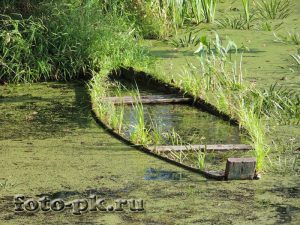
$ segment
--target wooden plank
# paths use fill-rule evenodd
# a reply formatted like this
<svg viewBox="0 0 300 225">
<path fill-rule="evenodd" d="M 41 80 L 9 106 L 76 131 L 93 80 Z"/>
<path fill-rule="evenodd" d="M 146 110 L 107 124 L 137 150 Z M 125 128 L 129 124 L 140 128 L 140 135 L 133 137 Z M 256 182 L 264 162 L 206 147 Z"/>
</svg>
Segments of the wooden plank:
<svg viewBox="0 0 300 225">
<path fill-rule="evenodd" d="M 170 146 L 148 146 L 148 148 L 152 151 L 160 152 L 177 151 L 186 151 L 201 150 L 205 150 L 205 148 L 207 152 L 218 151 L 228 151 L 232 150 L 239 151 L 248 151 L 252 149 L 253 148 L 249 145 L 241 144 L 218 144 L 214 145 L 190 145 Z"/>
<path fill-rule="evenodd" d="M 182 97 L 178 95 L 149 95 L 147 96 L 140 96 L 140 102 L 144 104 L 153 104 L 172 103 L 186 103 L 191 102 L 194 100 L 192 98 L 188 98 Z M 114 103 L 115 104 L 132 104 L 136 103 L 136 99 L 134 97 L 130 96 L 125 96 L 121 97 L 107 97 L 100 99 L 104 101 L 109 101 Z"/>
<path fill-rule="evenodd" d="M 253 179 L 255 174 L 256 160 L 255 158 L 228 158 L 227 160 L 225 172 L 225 179 L 228 180 L 244 180 L 248 179 L 252 180 Z"/>
</svg>

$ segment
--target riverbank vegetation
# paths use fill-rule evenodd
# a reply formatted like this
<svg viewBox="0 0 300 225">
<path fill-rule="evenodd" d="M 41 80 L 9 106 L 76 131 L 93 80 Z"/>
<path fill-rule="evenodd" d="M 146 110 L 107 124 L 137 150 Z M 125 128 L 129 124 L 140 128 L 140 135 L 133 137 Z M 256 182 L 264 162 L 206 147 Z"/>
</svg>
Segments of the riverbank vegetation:
<svg viewBox="0 0 300 225">
<path fill-rule="evenodd" d="M 219 28 L 247 30 L 262 30 L 274 33 L 275 41 L 280 44 L 299 45 L 299 31 L 289 31 L 285 34 L 277 34 L 277 29 L 284 23 L 280 20 L 287 18 L 292 12 L 293 1 L 287 0 L 279 0 L 249 1 L 243 0 L 239 1 L 240 8 L 234 16 L 228 16 L 221 19 L 218 15 L 218 7 L 221 3 L 217 0 L 197 0 L 193 1 L 157 0 L 109 0 L 105 1 L 93 0 L 66 0 L 60 1 L 16 0 L 14 1 L 1 1 L 0 6 L 0 79 L 1 83 L 14 82 L 28 82 L 57 80 L 88 79 L 93 103 L 99 117 L 121 133 L 123 128 L 123 108 L 118 108 L 109 102 L 102 102 L 101 98 L 107 96 L 109 87 L 107 76 L 111 71 L 123 67 L 131 67 L 136 70 L 148 72 L 158 79 L 173 85 L 196 98 L 200 98 L 213 105 L 220 111 L 239 121 L 240 127 L 246 130 L 254 150 L 254 154 L 257 159 L 257 171 L 263 171 L 274 167 L 276 160 L 281 159 L 283 154 L 288 154 L 291 160 L 296 159 L 291 150 L 285 152 L 276 150 L 270 134 L 273 123 L 299 125 L 300 117 L 300 102 L 299 92 L 279 87 L 276 83 L 264 89 L 259 89 L 250 83 L 244 80 L 243 53 L 250 50 L 245 44 L 240 46 L 232 39 L 222 37 L 215 31 L 213 37 L 203 34 L 199 35 L 190 31 L 186 34 L 184 29 L 196 30 L 203 29 L 214 30 Z M 192 53 L 198 61 L 184 64 L 178 74 L 171 77 L 156 68 L 155 60 L 144 46 L 144 39 L 156 39 L 165 40 L 177 48 L 194 48 Z M 153 127 L 150 132 L 145 126 L 143 118 L 143 106 L 137 103 L 134 107 L 139 122 L 131 136 L 133 142 L 144 145 L 150 142 L 158 143 L 161 138 Z M 299 71 L 299 51 L 290 52 L 290 57 L 296 65 L 293 70 Z M 205 155 L 201 154 L 197 156 L 199 167 L 203 168 Z"/>
</svg>

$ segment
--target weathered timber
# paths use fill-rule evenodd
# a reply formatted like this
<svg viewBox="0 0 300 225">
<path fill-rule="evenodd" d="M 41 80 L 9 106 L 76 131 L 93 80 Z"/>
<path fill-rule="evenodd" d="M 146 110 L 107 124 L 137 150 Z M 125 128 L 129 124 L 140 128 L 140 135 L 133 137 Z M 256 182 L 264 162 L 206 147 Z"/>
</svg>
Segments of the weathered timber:
<svg viewBox="0 0 300 225">
<path fill-rule="evenodd" d="M 256 160 L 255 158 L 228 158 L 227 160 L 225 172 L 225 179 L 228 180 L 251 180 L 253 179 L 255 174 Z"/>
<path fill-rule="evenodd" d="M 148 146 L 149 149 L 153 151 L 159 152 L 178 151 L 187 151 L 200 150 L 204 151 L 205 150 L 207 152 L 218 151 L 223 152 L 232 150 L 239 151 L 248 151 L 252 149 L 253 148 L 249 145 L 241 144 L 218 144 L 214 145 L 189 145 L 169 146 Z"/>
<path fill-rule="evenodd" d="M 155 104 L 174 103 L 189 103 L 193 101 L 193 99 L 191 98 L 184 97 L 177 95 L 172 94 L 168 95 L 156 95 L 140 96 L 140 98 L 138 101 L 144 104 Z M 125 96 L 121 97 L 107 97 L 100 99 L 103 101 L 107 101 L 111 102 L 115 104 L 133 104 L 136 102 L 137 102 L 135 98 L 131 96 Z"/>
</svg>

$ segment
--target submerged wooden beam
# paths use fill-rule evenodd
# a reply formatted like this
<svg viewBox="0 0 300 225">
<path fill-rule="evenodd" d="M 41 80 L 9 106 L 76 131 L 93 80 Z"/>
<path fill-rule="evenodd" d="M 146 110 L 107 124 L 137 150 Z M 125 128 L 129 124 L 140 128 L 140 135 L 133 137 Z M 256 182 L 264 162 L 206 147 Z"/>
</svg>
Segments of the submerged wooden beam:
<svg viewBox="0 0 300 225">
<path fill-rule="evenodd" d="M 239 151 L 248 151 L 252 149 L 253 148 L 249 145 L 243 144 L 218 144 L 214 145 L 189 145 L 169 146 L 148 146 L 148 150 L 149 149 L 152 151 L 160 152 L 177 151 L 185 151 L 202 150 L 206 150 L 206 152 L 218 151 L 222 152 L 223 151 L 228 151 L 232 150 Z"/>
<path fill-rule="evenodd" d="M 191 102 L 194 100 L 192 98 L 188 98 L 177 95 L 171 94 L 169 95 L 156 95 L 140 96 L 139 102 L 143 103 L 144 104 L 154 104 L 173 103 L 186 103 Z M 132 96 L 124 96 L 122 97 L 108 97 L 102 98 L 103 101 L 107 101 L 112 102 L 115 104 L 133 104 L 137 102 L 135 98 Z"/>
<path fill-rule="evenodd" d="M 225 179 L 228 180 L 244 180 L 248 179 L 252 180 L 253 179 L 255 174 L 256 160 L 255 158 L 228 158 L 227 161 L 225 172 Z"/>
</svg>

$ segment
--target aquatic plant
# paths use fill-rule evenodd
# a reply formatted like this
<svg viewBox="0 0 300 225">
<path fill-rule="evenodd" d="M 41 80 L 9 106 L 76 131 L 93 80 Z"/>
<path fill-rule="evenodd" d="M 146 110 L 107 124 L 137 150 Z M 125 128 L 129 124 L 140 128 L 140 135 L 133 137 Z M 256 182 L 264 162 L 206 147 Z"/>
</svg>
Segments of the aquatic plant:
<svg viewBox="0 0 300 225">
<path fill-rule="evenodd" d="M 258 22 L 255 26 L 255 29 L 263 31 L 269 31 L 278 30 L 283 24 L 283 22 L 275 23 L 270 22 L 272 21 L 262 21 Z"/>
<path fill-rule="evenodd" d="M 191 17 L 195 19 L 195 20 L 198 25 L 201 21 L 202 22 L 204 14 L 203 16 L 202 1 L 203 0 L 189 0 L 191 8 L 192 13 Z"/>
<path fill-rule="evenodd" d="M 300 52 L 298 48 L 298 53 L 292 54 L 291 55 L 291 56 L 297 64 L 298 65 L 300 65 Z"/>
<path fill-rule="evenodd" d="M 183 143 L 181 136 L 176 132 L 174 128 L 172 128 L 172 130 L 166 133 L 168 134 L 166 136 L 171 145 L 182 145 Z"/>
<path fill-rule="evenodd" d="M 251 139 L 251 143 L 250 143 L 253 147 L 255 154 L 255 155 L 257 162 L 256 168 L 258 172 L 262 172 L 264 164 L 266 156 L 267 156 L 270 150 L 270 148 L 267 144 L 266 139 L 266 133 L 265 126 L 263 121 L 255 111 L 256 111 L 255 107 L 255 104 L 246 104 L 244 98 L 240 98 L 239 103 L 239 105 L 237 109 L 238 117 L 240 126 L 241 126 L 246 129 L 247 132 Z"/>
<path fill-rule="evenodd" d="M 258 14 L 264 19 L 283 19 L 289 16 L 289 15 L 291 11 L 290 6 L 290 0 L 262 0 L 260 1 L 256 1 L 254 2 L 256 7 L 255 7 Z"/>
<path fill-rule="evenodd" d="M 300 45 L 300 35 L 299 33 L 295 31 L 291 31 L 290 33 L 289 31 L 287 35 L 278 35 L 275 33 L 273 33 L 274 37 L 275 37 L 274 41 L 277 42 L 281 43 L 290 44 Z"/>
<path fill-rule="evenodd" d="M 244 11 L 246 20 L 247 28 L 248 29 L 250 29 L 250 1 L 248 0 L 242 0 Z"/>
<path fill-rule="evenodd" d="M 42 20 L 30 18 L 24 20 L 20 14 L 20 19 L 13 19 L 9 16 L 2 15 L 0 18 L 0 70 L 0 80 L 8 80 L 14 82 L 19 82 L 36 81 L 42 78 L 49 78 L 52 68 L 49 55 L 45 55 L 45 51 L 48 51 L 49 46 L 49 42 L 46 38 L 48 32 Z"/>
<path fill-rule="evenodd" d="M 180 80 L 175 80 L 175 84 L 179 86 L 183 90 L 195 96 L 197 96 L 212 104 L 221 112 L 223 112 L 238 120 L 241 127 L 246 130 L 254 150 L 255 155 L 257 159 L 257 171 L 263 171 L 265 160 L 270 149 L 267 143 L 266 136 L 266 127 L 263 121 L 261 111 L 263 98 L 262 94 L 258 94 L 256 98 L 253 97 L 253 92 L 257 92 L 252 87 L 243 82 L 242 63 L 240 59 L 240 63 L 234 62 L 230 62 L 220 54 L 213 54 L 200 57 L 200 66 L 189 65 L 182 76 L 179 76 Z"/>
<path fill-rule="evenodd" d="M 215 13 L 217 4 L 217 0 L 201 0 L 203 13 L 204 18 L 206 23 L 209 23 L 214 22 L 215 17 Z"/>
<path fill-rule="evenodd" d="M 206 152 L 206 148 L 204 151 L 198 150 L 197 153 L 198 167 L 200 170 L 204 170 L 205 168 L 205 164 Z"/>
<path fill-rule="evenodd" d="M 171 40 L 171 44 L 175 46 L 176 47 L 184 47 L 195 46 L 199 44 L 201 40 L 199 36 L 197 35 L 193 35 L 193 32 L 189 32 L 189 34 L 184 36 L 184 37 L 177 39 L 173 39 Z"/>
<path fill-rule="evenodd" d="M 245 20 L 245 18 L 240 15 L 239 17 L 232 17 L 228 16 L 222 19 L 217 20 L 217 25 L 221 28 L 227 28 L 240 30 L 245 29 L 247 24 L 247 20 Z"/>
<path fill-rule="evenodd" d="M 200 45 L 198 49 L 193 53 L 203 55 L 205 53 L 212 56 L 210 57 L 214 58 L 214 55 L 216 55 L 220 56 L 225 59 L 228 55 L 230 59 L 231 57 L 231 53 L 233 52 L 237 52 L 238 49 L 237 46 L 232 40 L 228 39 L 227 45 L 225 46 L 224 46 L 220 37 L 218 33 L 216 31 L 215 34 L 215 39 L 213 40 L 210 39 L 206 36 L 202 36 L 200 39 Z"/>
<path fill-rule="evenodd" d="M 162 126 L 159 126 L 157 122 L 156 124 L 151 118 L 150 116 L 150 118 L 151 122 L 149 131 L 151 140 L 151 144 L 156 145 L 154 146 L 162 144 L 164 141 L 163 135 Z"/>
<path fill-rule="evenodd" d="M 111 115 L 111 126 L 116 129 L 118 133 L 121 133 L 123 128 L 124 128 L 123 125 L 124 110 L 124 106 L 122 103 L 121 105 L 116 108 L 118 109 L 115 109 L 111 110 L 112 114 Z"/>
<path fill-rule="evenodd" d="M 11 82 L 24 82 L 41 80 L 68 80 L 76 78 L 90 77 L 93 71 L 116 68 L 121 65 L 137 64 L 141 65 L 148 61 L 145 53 L 139 45 L 137 33 L 125 16 L 121 17 L 113 14 L 105 14 L 97 7 L 89 1 L 88 3 L 82 3 L 77 2 L 71 5 L 63 1 L 54 3 L 50 2 L 43 2 L 39 5 L 41 13 L 47 8 L 47 13 L 40 17 L 34 15 L 28 18 L 24 18 L 14 15 L 14 17 L 6 16 L 1 15 L 0 20 L 1 33 L 0 34 L 0 50 L 1 54 L 0 63 L 0 79 Z M 137 59 L 144 56 L 144 60 Z"/>
<path fill-rule="evenodd" d="M 130 139 L 135 143 L 137 144 L 146 145 L 150 143 L 151 141 L 149 129 L 146 126 L 145 116 L 143 104 L 141 103 L 140 96 L 138 89 L 137 88 L 137 92 L 135 96 L 134 95 L 135 101 L 135 102 L 132 107 L 135 115 L 135 119 L 136 123 L 131 127 L 133 127 L 133 131 L 130 135 Z"/>
<path fill-rule="evenodd" d="M 270 89 L 265 89 L 262 93 L 263 100 L 262 105 L 262 111 L 267 115 L 275 119 L 283 124 L 300 124 L 300 95 L 297 91 L 286 88 L 280 87 L 275 83 L 268 88 Z"/>
<path fill-rule="evenodd" d="M 296 143 L 294 138 L 292 138 L 288 140 L 272 140 L 272 148 L 274 152 L 275 153 L 269 156 L 268 157 L 268 167 L 267 169 L 278 174 L 291 174 L 295 173 L 296 174 L 299 170 L 299 161 L 300 159 L 299 154 L 295 153 L 295 149 L 297 148 L 297 143 Z"/>
</svg>

